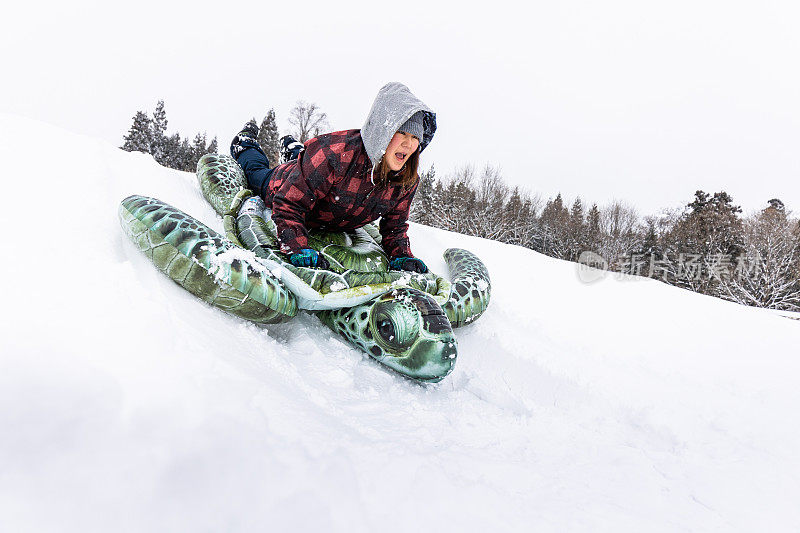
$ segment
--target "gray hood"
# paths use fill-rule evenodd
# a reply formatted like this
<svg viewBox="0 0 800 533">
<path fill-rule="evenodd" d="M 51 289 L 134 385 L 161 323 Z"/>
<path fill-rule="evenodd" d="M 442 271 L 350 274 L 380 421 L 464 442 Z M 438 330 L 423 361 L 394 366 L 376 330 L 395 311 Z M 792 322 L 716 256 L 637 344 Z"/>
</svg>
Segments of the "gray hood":
<svg viewBox="0 0 800 533">
<path fill-rule="evenodd" d="M 411 93 L 407 86 L 398 82 L 390 82 L 379 90 L 365 123 L 361 130 L 361 136 L 371 162 L 374 168 L 383 156 L 393 135 L 411 116 L 420 111 L 424 112 L 423 126 L 424 132 L 419 147 L 420 153 L 430 143 L 436 130 L 436 114 L 420 100 Z"/>
</svg>

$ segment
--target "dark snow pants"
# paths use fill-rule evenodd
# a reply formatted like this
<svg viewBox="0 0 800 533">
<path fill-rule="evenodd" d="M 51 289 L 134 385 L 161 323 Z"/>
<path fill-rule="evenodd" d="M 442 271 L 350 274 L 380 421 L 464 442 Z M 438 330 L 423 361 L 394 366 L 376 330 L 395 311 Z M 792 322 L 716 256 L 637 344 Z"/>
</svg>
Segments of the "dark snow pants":
<svg viewBox="0 0 800 533">
<path fill-rule="evenodd" d="M 263 198 L 273 170 L 269 168 L 269 162 L 265 154 L 260 149 L 254 148 L 248 148 L 239 154 L 237 161 L 243 170 L 247 179 L 248 186 L 254 193 Z"/>
</svg>

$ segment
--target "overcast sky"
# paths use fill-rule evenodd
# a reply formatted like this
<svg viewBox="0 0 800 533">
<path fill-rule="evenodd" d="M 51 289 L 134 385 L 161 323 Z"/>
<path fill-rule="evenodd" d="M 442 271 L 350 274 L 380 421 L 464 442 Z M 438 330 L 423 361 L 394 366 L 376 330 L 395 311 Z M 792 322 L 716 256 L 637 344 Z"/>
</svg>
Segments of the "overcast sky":
<svg viewBox="0 0 800 533">
<path fill-rule="evenodd" d="M 796 2 L 611 1 L 597 2 L 300 2 L 190 2 L 125 2 L 23 3 L 4 8 L 0 45 L 3 68 L 0 110 L 39 119 L 120 145 L 136 110 L 152 111 L 158 99 L 165 99 L 170 131 L 192 136 L 199 131 L 218 136 L 223 149 L 249 116 L 260 118 L 273 106 L 282 128 L 296 99 L 315 101 L 329 116 L 332 129 L 360 128 L 377 90 L 387 81 L 401 81 L 438 113 L 439 131 L 422 158 L 423 169 L 434 162 L 439 176 L 465 164 L 500 166 L 506 181 L 550 198 L 560 191 L 569 200 L 580 194 L 586 203 L 623 199 L 647 214 L 689 203 L 696 189 L 727 190 L 746 211 L 764 206 L 769 198 L 778 197 L 800 214 L 800 5 Z"/>
</svg>

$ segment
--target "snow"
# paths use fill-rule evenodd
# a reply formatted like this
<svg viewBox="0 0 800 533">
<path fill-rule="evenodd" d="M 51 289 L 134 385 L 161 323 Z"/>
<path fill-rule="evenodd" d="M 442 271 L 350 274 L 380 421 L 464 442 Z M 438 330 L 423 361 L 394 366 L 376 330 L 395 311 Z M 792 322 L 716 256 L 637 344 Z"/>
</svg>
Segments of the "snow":
<svg viewBox="0 0 800 533">
<path fill-rule="evenodd" d="M 149 155 L 126 153 L 107 143 L 16 116 L 0 114 L 0 154 L 4 162 L 2 222 L 8 233 L 2 265 L 7 307 L 0 328 L 0 531 L 245 531 L 283 529 L 303 531 L 506 530 L 709 531 L 796 530 L 800 529 L 800 439 L 797 347 L 800 321 L 683 291 L 651 280 L 608 276 L 584 284 L 575 265 L 519 248 L 412 224 L 413 252 L 437 272 L 447 272 L 441 254 L 451 245 L 469 249 L 484 260 L 492 277 L 492 303 L 481 319 L 457 331 L 459 357 L 453 374 L 431 387 L 404 380 L 331 334 L 313 315 L 302 313 L 288 323 L 262 328 L 232 317 L 197 300 L 157 271 L 122 233 L 116 215 L 120 199 L 135 193 L 159 197 L 220 231 L 223 223 L 202 198 L 193 175 L 158 167 Z"/>
<path fill-rule="evenodd" d="M 340 281 L 336 281 L 330 285 L 329 290 L 334 292 L 337 291 L 342 290 L 347 288 L 346 284 Z"/>
<path fill-rule="evenodd" d="M 234 247 L 219 253 L 216 247 L 211 245 L 204 245 L 201 250 L 212 252 L 209 256 L 211 271 L 217 281 L 224 280 L 226 276 L 226 271 L 230 271 L 230 267 L 236 259 L 246 266 L 248 272 L 256 272 L 280 279 L 280 276 L 274 274 L 275 271 L 281 272 L 279 268 L 269 269 L 267 265 L 259 260 L 254 252 L 240 248 Z M 200 262 L 195 259 L 194 261 L 202 266 Z"/>
</svg>

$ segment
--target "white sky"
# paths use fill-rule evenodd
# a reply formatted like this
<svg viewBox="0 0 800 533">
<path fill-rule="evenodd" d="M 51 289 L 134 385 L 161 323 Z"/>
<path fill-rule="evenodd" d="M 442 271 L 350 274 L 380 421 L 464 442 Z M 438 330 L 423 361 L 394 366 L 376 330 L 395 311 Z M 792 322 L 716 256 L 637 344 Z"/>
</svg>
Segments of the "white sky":
<svg viewBox="0 0 800 533">
<path fill-rule="evenodd" d="M 280 2 L 261 2 L 210 3 L 142 2 L 16 3 L 4 9 L 0 39 L 3 79 L 0 90 L 0 110 L 36 118 L 120 145 L 136 110 L 152 111 L 158 99 L 165 99 L 170 129 L 190 137 L 200 130 L 218 136 L 223 149 L 249 116 L 260 118 L 273 106 L 283 127 L 290 107 L 299 99 L 315 101 L 327 112 L 333 129 L 359 128 L 379 87 L 388 81 L 401 81 L 438 113 L 439 132 L 422 159 L 423 168 L 435 162 L 439 176 L 465 163 L 499 165 L 507 182 L 521 185 L 546 198 L 560 192 L 570 200 L 580 193 L 585 203 L 622 199 L 638 206 L 643 215 L 690 202 L 696 189 L 727 190 L 746 211 L 761 207 L 772 197 L 779 197 L 793 210 L 800 213 L 800 6 L 795 2 L 612 1 L 600 2 L 529 2 L 523 11 L 519 2 Z"/>
</svg>

